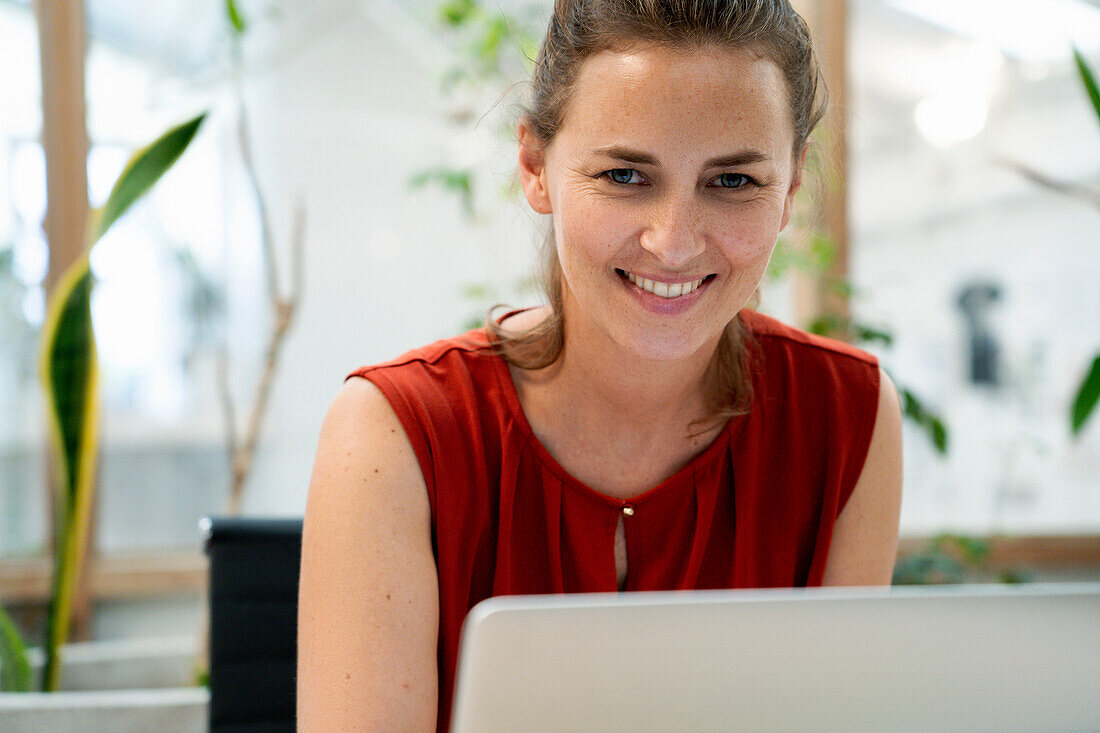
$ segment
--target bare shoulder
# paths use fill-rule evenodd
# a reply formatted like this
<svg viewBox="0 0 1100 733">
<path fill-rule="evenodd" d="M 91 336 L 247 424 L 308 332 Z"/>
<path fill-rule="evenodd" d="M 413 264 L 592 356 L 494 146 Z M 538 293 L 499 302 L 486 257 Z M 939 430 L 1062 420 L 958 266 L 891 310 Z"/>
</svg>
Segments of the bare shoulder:
<svg viewBox="0 0 1100 733">
<path fill-rule="evenodd" d="M 900 404 L 896 389 L 886 372 L 880 369 L 880 389 L 874 429 L 862 471 L 850 497 L 835 524 L 824 580 L 824 585 L 886 585 L 890 583 L 896 555 L 902 486 L 902 424 Z"/>
<path fill-rule="evenodd" d="M 420 467 L 400 421 L 380 389 L 368 380 L 356 377 L 348 380 L 341 388 L 327 411 L 321 431 L 308 498 L 305 532 L 311 530 L 309 519 L 320 521 L 318 510 L 329 504 L 347 508 L 368 504 L 375 510 L 379 501 L 402 509 L 402 516 L 411 521 L 416 519 L 424 529 L 430 521 L 430 507 Z M 334 518 L 343 519 L 346 513 Z"/>
<path fill-rule="evenodd" d="M 549 316 L 551 311 L 550 307 L 545 305 L 528 309 L 515 313 L 501 322 L 500 327 L 503 335 L 510 337 L 520 336 L 539 325 Z"/>
<path fill-rule="evenodd" d="M 415 457 L 400 421 L 380 389 L 366 378 L 354 377 L 345 382 L 329 407 L 322 427 L 318 457 L 362 467 L 370 466 L 380 473 L 382 468 L 416 474 L 403 477 L 422 481 Z M 334 450 L 343 447 L 345 452 Z"/>
<path fill-rule="evenodd" d="M 432 547 L 430 505 L 419 465 L 398 418 L 377 386 L 357 377 L 346 382 L 328 409 L 321 432 L 305 513 L 299 603 L 298 730 L 429 730 L 434 728 L 437 699 L 436 651 L 438 620 L 438 583 Z"/>
</svg>

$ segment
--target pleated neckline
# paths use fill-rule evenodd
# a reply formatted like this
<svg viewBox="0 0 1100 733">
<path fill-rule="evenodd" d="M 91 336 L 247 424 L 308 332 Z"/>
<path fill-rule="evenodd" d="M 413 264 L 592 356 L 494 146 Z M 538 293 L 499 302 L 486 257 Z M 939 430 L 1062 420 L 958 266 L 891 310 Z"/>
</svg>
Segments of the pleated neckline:
<svg viewBox="0 0 1100 733">
<path fill-rule="evenodd" d="M 525 414 L 507 362 L 495 349 L 488 354 L 494 366 L 499 388 L 516 428 L 526 443 L 530 445 L 535 454 L 546 469 L 559 478 L 564 488 L 584 494 L 618 511 L 627 505 L 636 506 L 681 491 L 694 489 L 696 473 L 701 472 L 726 454 L 733 430 L 743 424 L 743 416 L 730 419 L 711 443 L 679 470 L 659 484 L 636 495 L 623 499 L 610 496 L 594 489 L 575 477 L 564 468 L 537 437 Z M 487 343 L 495 347 L 498 343 L 491 335 L 486 334 Z"/>
</svg>

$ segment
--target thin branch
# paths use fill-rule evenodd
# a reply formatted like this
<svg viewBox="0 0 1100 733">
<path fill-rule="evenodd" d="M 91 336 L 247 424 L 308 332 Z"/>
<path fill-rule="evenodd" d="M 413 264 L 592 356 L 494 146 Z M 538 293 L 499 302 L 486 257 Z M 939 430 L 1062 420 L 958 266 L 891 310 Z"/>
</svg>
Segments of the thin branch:
<svg viewBox="0 0 1100 733">
<path fill-rule="evenodd" d="M 292 249 L 295 254 L 292 276 L 296 286 L 296 292 L 287 300 L 278 295 L 273 299 L 274 323 L 268 341 L 264 362 L 264 369 L 257 387 L 244 444 L 240 449 L 234 451 L 232 466 L 232 483 L 228 512 L 234 515 L 239 513 L 243 503 L 244 486 L 253 461 L 264 416 L 270 400 L 270 394 L 278 364 L 279 357 L 298 305 L 302 279 L 302 253 L 304 249 L 305 208 L 299 203 L 296 213 L 296 224 Z"/>
<path fill-rule="evenodd" d="M 295 209 L 292 245 L 292 287 L 289 299 L 293 308 L 297 308 L 300 302 L 304 284 L 304 250 L 306 219 L 306 208 L 304 202 L 300 199 L 296 202 Z"/>
<path fill-rule="evenodd" d="M 245 484 L 252 466 L 264 417 L 268 406 L 281 351 L 300 302 L 304 279 L 304 244 L 306 224 L 306 208 L 300 200 L 296 204 L 291 245 L 292 291 L 287 298 L 280 293 L 276 254 L 267 204 L 260 187 L 251 152 L 251 141 L 242 81 L 242 59 L 240 41 L 235 39 L 233 45 L 233 78 L 238 114 L 237 136 L 245 171 L 254 197 L 261 226 L 262 257 L 264 262 L 268 295 L 274 319 L 267 343 L 262 371 L 253 400 L 243 444 L 238 443 L 236 435 L 236 417 L 233 399 L 229 384 L 227 351 L 223 351 L 219 363 L 219 383 L 226 429 L 231 475 L 230 493 L 227 512 L 235 516 L 242 509 Z"/>
<path fill-rule="evenodd" d="M 243 65 L 240 41 L 235 39 L 233 43 L 233 79 L 237 102 L 237 130 L 239 147 L 247 178 L 257 207 L 261 230 L 261 240 L 268 295 L 272 300 L 278 297 L 278 282 L 277 267 L 269 215 L 266 202 L 260 188 L 251 151 L 251 138 L 245 101 L 241 70 Z"/>
<path fill-rule="evenodd" d="M 997 159 L 998 163 L 1015 171 L 1026 178 L 1041 186 L 1088 203 L 1095 207 L 1100 209 L 1100 192 L 1084 185 L 1055 179 L 1020 162 L 1006 159 Z"/>
<path fill-rule="evenodd" d="M 228 347 L 227 343 L 221 343 L 217 354 L 216 377 L 226 436 L 227 459 L 232 467 L 237 451 L 237 441 L 235 407 L 230 384 Z"/>
</svg>

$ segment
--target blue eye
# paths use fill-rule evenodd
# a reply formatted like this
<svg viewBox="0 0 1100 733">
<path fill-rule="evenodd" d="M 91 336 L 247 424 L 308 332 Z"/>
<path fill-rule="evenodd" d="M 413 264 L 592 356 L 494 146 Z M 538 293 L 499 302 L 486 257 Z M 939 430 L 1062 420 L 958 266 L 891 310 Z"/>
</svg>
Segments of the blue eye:
<svg viewBox="0 0 1100 733">
<path fill-rule="evenodd" d="M 631 183 L 632 178 L 636 172 L 634 169 L 613 169 L 605 172 L 609 179 L 615 183 L 620 184 L 627 184 Z"/>
<path fill-rule="evenodd" d="M 717 179 L 719 182 L 719 187 L 733 189 L 740 189 L 753 183 L 753 180 L 744 174 L 728 173 L 720 175 Z"/>
</svg>

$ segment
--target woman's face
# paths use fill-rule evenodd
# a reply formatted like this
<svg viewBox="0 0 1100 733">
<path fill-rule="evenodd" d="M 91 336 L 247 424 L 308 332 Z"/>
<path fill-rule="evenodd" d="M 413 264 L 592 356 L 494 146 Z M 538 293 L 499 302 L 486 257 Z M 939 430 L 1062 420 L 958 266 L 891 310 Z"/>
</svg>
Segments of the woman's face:
<svg viewBox="0 0 1100 733">
<path fill-rule="evenodd" d="M 725 326 L 746 303 L 762 278 L 778 236 L 788 221 L 802 163 L 792 157 L 793 140 L 785 83 L 775 63 L 746 52 L 717 49 L 682 51 L 650 47 L 633 50 L 599 52 L 583 63 L 558 134 L 544 151 L 521 144 L 521 175 L 528 200 L 537 211 L 552 214 L 558 253 L 564 275 L 565 316 L 570 333 L 594 333 L 641 357 L 666 360 L 688 357 L 706 346 L 713 347 Z M 531 140 L 521 127 L 521 143 Z"/>
</svg>

